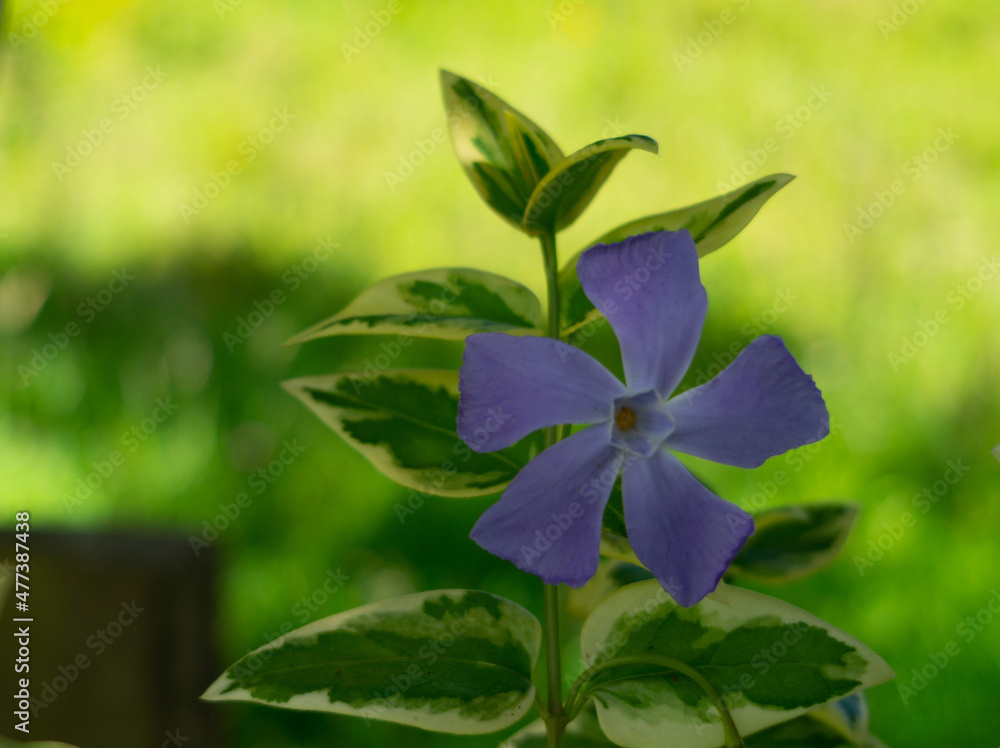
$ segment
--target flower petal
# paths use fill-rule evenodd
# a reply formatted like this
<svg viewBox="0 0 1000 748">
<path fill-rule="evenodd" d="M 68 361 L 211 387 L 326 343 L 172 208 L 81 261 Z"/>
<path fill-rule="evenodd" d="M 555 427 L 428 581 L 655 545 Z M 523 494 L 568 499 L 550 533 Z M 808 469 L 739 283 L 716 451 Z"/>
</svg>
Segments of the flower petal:
<svg viewBox="0 0 1000 748">
<path fill-rule="evenodd" d="M 561 424 L 590 424 L 611 420 L 613 399 L 626 391 L 621 382 L 594 358 L 575 347 L 550 338 L 513 336 L 499 333 L 479 333 L 467 337 L 459 383 L 458 435 L 476 452 L 490 452 L 505 448 L 538 429 Z"/>
<path fill-rule="evenodd" d="M 706 488 L 668 451 L 661 449 L 648 459 L 638 459 L 626 464 L 622 474 L 623 501 L 628 538 L 638 558 L 657 578 L 666 591 L 681 605 L 691 607 L 715 589 L 726 569 L 754 528 L 752 517 L 740 508 L 720 498 Z"/>
<path fill-rule="evenodd" d="M 603 511 L 621 466 L 621 453 L 609 445 L 610 425 L 602 424 L 587 428 L 548 448 L 528 463 L 508 486 L 500 500 L 482 515 L 470 534 L 471 538 L 487 551 L 512 562 L 519 568 L 540 578 L 548 584 L 564 583 L 577 588 L 587 582 L 597 571 Z"/>
<path fill-rule="evenodd" d="M 770 457 L 794 448 L 820 440 L 829 433 L 829 415 L 821 394 L 810 376 L 803 371 L 778 336 L 761 336 L 749 344 L 726 369 L 708 383 L 687 391 L 668 402 L 668 409 L 677 426 L 663 443 L 669 448 L 716 462 L 747 468 L 757 467 Z"/>
<path fill-rule="evenodd" d="M 607 318 L 619 340 L 628 388 L 632 392 L 655 388 L 664 399 L 672 393 L 688 368 L 698 343 L 707 308 L 707 295 L 700 281 L 697 251 L 689 231 L 660 231 L 635 236 L 613 245 L 598 245 L 584 252 L 578 261 L 577 273 L 587 297 Z"/>
</svg>

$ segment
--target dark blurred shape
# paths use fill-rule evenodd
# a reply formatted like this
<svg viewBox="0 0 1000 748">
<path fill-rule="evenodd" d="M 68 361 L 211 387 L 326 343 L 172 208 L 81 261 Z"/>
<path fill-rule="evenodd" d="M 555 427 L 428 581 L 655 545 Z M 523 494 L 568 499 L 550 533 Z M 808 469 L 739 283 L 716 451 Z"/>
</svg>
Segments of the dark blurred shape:
<svg viewBox="0 0 1000 748">
<path fill-rule="evenodd" d="M 18 612 L 14 595 L 15 536 L 8 532 L 0 534 L 0 574 L 3 602 L 0 624 L 0 692 L 9 700 L 18 690 L 14 665 L 19 650 L 15 633 L 21 626 L 30 626 L 31 739 L 61 740 L 82 748 L 159 748 L 163 746 L 220 746 L 225 744 L 213 710 L 197 698 L 221 670 L 213 649 L 215 565 L 212 549 L 202 549 L 196 557 L 184 536 L 122 532 L 70 533 L 32 531 L 29 537 L 30 558 L 28 613 Z M 4 708 L 0 725 L 0 735 L 26 737 L 14 730 L 12 709 Z M 14 617 L 32 617 L 31 623 L 13 622 Z"/>
</svg>

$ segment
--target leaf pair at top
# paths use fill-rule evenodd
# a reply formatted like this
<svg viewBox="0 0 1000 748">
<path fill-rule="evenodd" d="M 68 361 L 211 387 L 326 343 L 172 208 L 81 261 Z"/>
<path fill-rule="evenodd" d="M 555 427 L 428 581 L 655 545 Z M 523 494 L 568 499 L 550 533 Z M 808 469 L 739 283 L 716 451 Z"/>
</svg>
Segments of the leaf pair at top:
<svg viewBox="0 0 1000 748">
<path fill-rule="evenodd" d="M 441 71 L 441 82 L 451 132 L 457 156 L 473 185 L 490 208 L 516 228 L 530 235 L 554 234 L 572 224 L 588 205 L 613 170 L 630 150 L 639 149 L 655 153 L 659 150 L 655 141 L 643 135 L 630 135 L 600 140 L 566 156 L 544 130 L 494 94 L 468 80 L 447 71 Z"/>
</svg>

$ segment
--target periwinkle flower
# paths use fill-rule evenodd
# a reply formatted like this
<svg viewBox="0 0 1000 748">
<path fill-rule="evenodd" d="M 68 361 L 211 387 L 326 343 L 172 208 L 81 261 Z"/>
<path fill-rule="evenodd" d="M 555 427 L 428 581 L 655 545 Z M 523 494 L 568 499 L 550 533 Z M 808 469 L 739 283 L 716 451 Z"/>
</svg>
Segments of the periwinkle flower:
<svg viewBox="0 0 1000 748">
<path fill-rule="evenodd" d="M 460 376 L 459 435 L 477 452 L 502 450 L 538 429 L 563 424 L 587 426 L 538 454 L 519 472 L 498 501 L 481 516 L 470 535 L 481 547 L 552 584 L 582 585 L 597 571 L 603 511 L 620 470 L 626 529 L 635 554 L 679 603 L 690 607 L 712 591 L 753 528 L 752 517 L 704 487 L 669 450 L 749 469 L 784 451 L 819 440 L 828 433 L 828 414 L 820 392 L 776 336 L 755 338 L 715 379 L 670 398 L 693 359 L 707 310 L 707 295 L 700 281 L 697 250 L 688 231 L 647 233 L 613 245 L 598 245 L 583 253 L 576 269 L 586 296 L 603 312 L 620 342 L 626 384 L 584 351 L 554 339 L 481 332 L 467 338 Z M 498 413 L 506 417 L 492 420 L 490 432 L 481 427 L 487 418 Z"/>
</svg>

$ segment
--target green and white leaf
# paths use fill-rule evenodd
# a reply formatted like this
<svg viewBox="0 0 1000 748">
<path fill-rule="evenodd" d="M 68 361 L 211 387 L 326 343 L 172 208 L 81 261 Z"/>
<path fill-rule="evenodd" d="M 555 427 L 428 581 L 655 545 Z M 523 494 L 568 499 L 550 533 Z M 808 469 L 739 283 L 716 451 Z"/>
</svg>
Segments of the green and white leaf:
<svg viewBox="0 0 1000 748">
<path fill-rule="evenodd" d="M 857 505 L 836 502 L 790 505 L 761 512 L 755 516 L 755 530 L 730 566 L 726 576 L 736 578 L 742 577 L 763 582 L 780 582 L 802 578 L 820 569 L 832 561 L 845 543 L 858 512 Z"/>
<path fill-rule="evenodd" d="M 525 184 L 536 186 L 555 164 L 562 160 L 561 151 L 557 160 L 551 162 L 549 158 L 555 154 L 548 150 L 548 146 L 537 130 L 528 125 L 525 119 L 509 109 L 504 112 L 507 124 L 510 144 L 515 162 L 520 171 Z"/>
<path fill-rule="evenodd" d="M 441 70 L 441 84 L 452 139 L 458 159 L 473 185 L 484 201 L 505 220 L 520 230 L 525 208 L 538 180 L 555 164 L 563 160 L 563 153 L 543 129 L 488 90 L 458 75 Z"/>
<path fill-rule="evenodd" d="M 288 344 L 298 344 L 321 337 L 350 334 L 397 335 L 455 340 L 463 340 L 471 333 L 492 331 L 518 335 L 543 334 L 540 302 L 532 291 L 508 278 L 479 270 L 463 268 L 441 268 L 399 275 L 379 281 L 364 291 L 339 313 L 292 338 Z"/>
<path fill-rule="evenodd" d="M 805 715 L 814 720 L 825 724 L 855 744 L 862 745 L 868 735 L 869 711 L 865 693 L 862 691 L 841 699 L 831 702 L 809 712 Z"/>
<path fill-rule="evenodd" d="M 572 224 L 588 205 L 620 161 L 632 150 L 638 149 L 658 153 L 658 146 L 655 140 L 641 135 L 627 135 L 619 137 L 601 140 L 584 147 L 553 166 L 535 188 L 524 213 L 523 228 L 527 233 L 535 235 L 548 231 L 553 232 L 559 231 Z"/>
<path fill-rule="evenodd" d="M 30 742 L 20 742 L 1 736 L 0 737 L 0 748 L 76 748 L 66 743 L 52 741 Z"/>
<path fill-rule="evenodd" d="M 615 243 L 631 236 L 653 231 L 689 229 L 701 258 L 715 251 L 735 237 L 752 219 L 764 204 L 795 177 L 787 174 L 774 174 L 753 181 L 733 191 L 694 205 L 631 221 L 605 234 L 587 246 L 603 243 Z M 576 265 L 582 250 L 566 262 L 559 275 L 561 317 L 564 337 L 570 335 L 581 327 L 602 317 L 584 293 L 576 274 Z"/>
<path fill-rule="evenodd" d="M 416 370 L 378 371 L 374 370 L 301 378 L 285 382 L 283 386 L 308 406 L 316 415 L 390 479 L 426 494 L 454 497 L 480 496 L 501 490 L 531 458 L 538 449 L 538 438 L 529 438 L 510 448 L 494 453 L 474 453 L 457 435 L 458 371 Z"/>
<path fill-rule="evenodd" d="M 790 721 L 784 722 L 750 736 L 746 741 L 746 748 L 857 748 L 882 748 L 882 744 L 868 733 L 868 711 L 863 691 L 849 697 L 824 705 Z"/>
<path fill-rule="evenodd" d="M 674 658 L 695 669 L 724 696 L 741 735 L 748 735 L 827 703 L 890 679 L 894 674 L 887 664 L 860 641 L 804 611 L 776 599 L 741 588 L 725 585 L 725 603 L 714 595 L 687 609 L 675 603 L 655 580 L 627 585 L 608 597 L 585 622 L 580 639 L 585 664 L 596 665 L 611 657 L 658 655 Z M 662 745 L 665 734 L 677 748 L 714 748 L 725 741 L 719 715 L 709 696 L 686 675 L 657 666 L 625 665 L 606 669 L 594 676 L 588 688 L 594 695 L 601 727 L 612 741 L 627 748 L 643 748 Z"/>
<path fill-rule="evenodd" d="M 472 735 L 497 731 L 516 723 L 533 704 L 535 691 L 530 677 L 540 649 L 541 626 L 534 616 L 516 604 L 489 593 L 463 590 L 441 590 L 414 594 L 372 604 L 316 621 L 285 635 L 247 655 L 228 669 L 204 694 L 204 699 L 249 701 L 283 708 L 329 712 L 403 724 L 440 732 Z"/>
<path fill-rule="evenodd" d="M 791 174 L 773 174 L 750 182 L 730 192 L 694 205 L 631 221 L 603 235 L 596 243 L 613 243 L 632 236 L 653 231 L 675 231 L 688 228 L 698 248 L 700 258 L 718 249 L 736 236 L 750 222 L 766 201 L 795 178 Z"/>
<path fill-rule="evenodd" d="M 588 707 L 572 722 L 566 727 L 562 744 L 563 748 L 616 748 L 615 744 L 606 737 L 600 727 L 593 709 Z M 536 720 L 500 744 L 499 748 L 547 748 L 547 736 L 545 723 L 541 720 Z"/>
<path fill-rule="evenodd" d="M 745 741 L 746 748 L 870 748 L 883 748 L 882 744 L 867 732 L 867 713 L 862 692 L 810 711 L 801 716 L 766 729 L 748 737 Z M 588 706 L 566 730 L 563 744 L 565 748 L 615 748 L 615 744 L 604 735 L 593 709 Z M 501 744 L 500 748 L 547 748 L 545 722 L 536 720 Z M 843 706 L 845 702 L 860 703 L 864 709 L 865 721 L 862 727 L 845 713 L 846 709 L 856 708 Z"/>
</svg>

